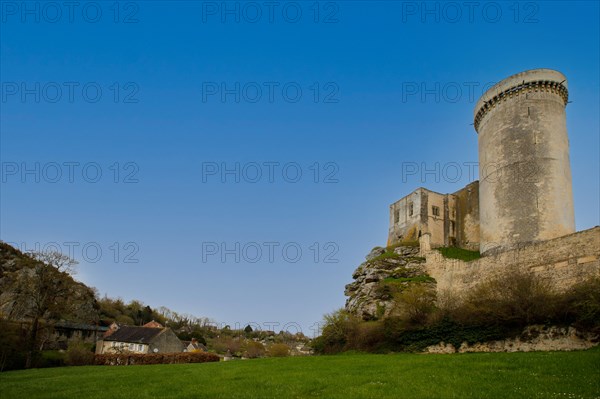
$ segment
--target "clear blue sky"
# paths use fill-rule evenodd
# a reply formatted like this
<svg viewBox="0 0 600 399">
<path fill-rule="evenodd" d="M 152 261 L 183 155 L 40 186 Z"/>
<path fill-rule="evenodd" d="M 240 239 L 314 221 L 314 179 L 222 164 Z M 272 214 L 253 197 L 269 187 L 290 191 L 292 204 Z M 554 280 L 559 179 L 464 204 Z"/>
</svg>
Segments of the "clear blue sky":
<svg viewBox="0 0 600 399">
<path fill-rule="evenodd" d="M 518 72 L 539 67 L 558 69 L 568 77 L 571 103 L 567 107 L 577 229 L 599 225 L 599 2 L 482 2 L 470 9 L 469 2 L 422 2 L 364 1 L 317 2 L 294 2 L 282 2 L 272 10 L 263 3 L 230 3 L 182 1 L 100 2 L 83 2 L 73 10 L 60 1 L 53 5 L 2 1 L 1 43 L 1 150 L 2 170 L 0 239 L 29 249 L 55 242 L 80 261 L 78 278 L 106 294 L 239 325 L 252 322 L 278 329 L 289 323 L 298 323 L 307 335 L 322 315 L 344 305 L 344 286 L 373 245 L 385 245 L 389 204 L 420 186 L 451 193 L 470 181 L 466 165 L 458 182 L 445 164 L 477 162 L 477 136 L 472 126 L 473 108 L 484 86 Z M 402 175 L 402 169 L 413 163 L 441 171 L 421 177 Z M 221 175 L 215 168 L 235 169 L 238 164 L 241 173 Z"/>
</svg>

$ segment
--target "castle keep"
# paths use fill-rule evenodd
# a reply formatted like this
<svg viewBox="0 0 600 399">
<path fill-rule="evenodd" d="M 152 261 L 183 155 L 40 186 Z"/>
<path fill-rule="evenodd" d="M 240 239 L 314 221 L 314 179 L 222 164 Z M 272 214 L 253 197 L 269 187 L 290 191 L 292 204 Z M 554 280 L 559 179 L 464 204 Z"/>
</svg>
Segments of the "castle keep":
<svg viewBox="0 0 600 399">
<path fill-rule="evenodd" d="M 490 88 L 478 101 L 474 111 L 474 127 L 478 134 L 480 182 L 476 181 L 452 194 L 442 194 L 420 188 L 390 206 L 390 225 L 387 245 L 408 241 L 422 241 L 426 247 L 454 246 L 471 250 L 479 250 L 482 254 L 504 250 L 567 235 L 575 232 L 574 212 L 565 107 L 569 98 L 566 77 L 559 72 L 548 69 L 536 69 L 513 75 Z"/>
<path fill-rule="evenodd" d="M 421 187 L 390 206 L 387 248 L 375 247 L 352 275 L 354 282 L 346 286 L 346 310 L 366 320 L 375 320 L 388 317 L 398 310 L 393 292 L 401 292 L 412 284 L 427 284 L 435 286 L 436 296 L 448 298 L 459 298 L 483 282 L 504 276 L 509 271 L 519 270 L 529 272 L 550 283 L 557 292 L 563 292 L 580 283 L 600 276 L 600 227 L 575 232 L 571 176 L 565 111 L 568 95 L 566 78 L 559 72 L 547 69 L 537 69 L 516 74 L 495 85 L 482 96 L 475 107 L 474 126 L 478 134 L 480 179 L 453 193 L 441 194 Z M 481 252 L 459 258 L 447 256 L 437 247 L 456 247 Z"/>
</svg>

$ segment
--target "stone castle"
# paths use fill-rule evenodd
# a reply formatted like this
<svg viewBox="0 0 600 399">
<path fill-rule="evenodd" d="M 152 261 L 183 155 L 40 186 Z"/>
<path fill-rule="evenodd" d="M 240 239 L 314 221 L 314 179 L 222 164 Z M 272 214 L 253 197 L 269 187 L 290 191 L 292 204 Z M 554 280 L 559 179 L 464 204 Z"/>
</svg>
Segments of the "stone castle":
<svg viewBox="0 0 600 399">
<path fill-rule="evenodd" d="M 354 282 L 346 286 L 346 310 L 368 320 L 389 316 L 394 308 L 394 301 L 383 289 L 387 280 L 406 281 L 420 279 L 434 283 L 437 293 L 461 295 L 487 279 L 503 276 L 510 268 L 530 271 L 551 282 L 560 292 L 593 276 L 600 277 L 600 227 L 575 232 L 574 212 L 565 109 L 568 97 L 567 81 L 562 73 L 547 69 L 537 69 L 516 74 L 491 87 L 479 100 L 475 108 L 474 127 L 478 134 L 480 179 L 451 194 L 441 194 L 421 187 L 391 205 L 389 217 L 388 248 L 375 247 L 353 274 Z M 469 261 L 445 258 L 438 247 L 456 247 L 479 252 L 481 256 Z M 393 251 L 395 256 L 387 256 L 389 251 Z"/>
<path fill-rule="evenodd" d="M 575 224 L 565 107 L 568 99 L 567 79 L 562 73 L 547 69 L 536 69 L 513 75 L 490 88 L 479 100 L 475 108 L 474 124 L 479 140 L 479 171 L 480 179 L 451 194 L 442 194 L 420 188 L 390 206 L 388 246 L 405 241 L 425 241 L 424 245 L 429 247 L 452 246 L 478 251 L 485 254 L 564 236 L 575 232 Z"/>
</svg>

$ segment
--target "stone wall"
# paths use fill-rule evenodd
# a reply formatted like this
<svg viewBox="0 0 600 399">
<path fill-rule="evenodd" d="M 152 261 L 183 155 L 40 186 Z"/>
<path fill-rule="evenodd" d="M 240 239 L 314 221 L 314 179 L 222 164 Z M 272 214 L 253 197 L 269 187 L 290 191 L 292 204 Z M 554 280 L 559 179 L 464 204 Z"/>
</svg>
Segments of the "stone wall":
<svg viewBox="0 0 600 399">
<path fill-rule="evenodd" d="M 453 194 L 455 198 L 456 222 L 455 228 L 456 246 L 458 247 L 471 250 L 479 251 L 480 230 L 479 223 L 479 182 L 475 181 Z"/>
<path fill-rule="evenodd" d="M 403 240 L 411 241 L 418 240 L 418 233 L 421 228 L 421 204 L 422 194 L 421 189 L 418 189 L 396 202 L 390 205 L 389 224 L 389 228 L 387 246 L 393 245 Z"/>
<path fill-rule="evenodd" d="M 446 292 L 450 291 L 460 293 L 464 292 L 485 280 L 499 275 L 512 268 L 518 268 L 522 270 L 531 270 L 541 277 L 550 279 L 558 290 L 565 290 L 590 276 L 600 276 L 600 227 L 596 227 L 561 237 L 541 242 L 527 244 L 515 249 L 488 254 L 482 258 L 468 262 L 455 259 L 444 258 L 438 250 L 425 251 L 420 254 L 426 258 L 424 266 L 426 272 L 436 280 L 438 292 Z"/>
</svg>

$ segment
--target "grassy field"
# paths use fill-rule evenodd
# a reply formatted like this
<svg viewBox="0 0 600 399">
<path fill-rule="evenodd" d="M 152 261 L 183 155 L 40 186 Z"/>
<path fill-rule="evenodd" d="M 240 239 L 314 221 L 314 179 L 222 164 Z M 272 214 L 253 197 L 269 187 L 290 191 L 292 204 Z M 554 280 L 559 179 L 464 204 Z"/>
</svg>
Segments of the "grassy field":
<svg viewBox="0 0 600 399">
<path fill-rule="evenodd" d="M 395 355 L 348 355 L 296 358 L 278 358 L 202 364 L 113 367 L 99 366 L 41 369 L 0 373 L 0 395 L 1 399 L 68 398 L 261 398 L 457 398 L 561 398 L 600 398 L 600 349 L 581 352 L 492 353 L 444 355 L 399 354 Z"/>
</svg>

